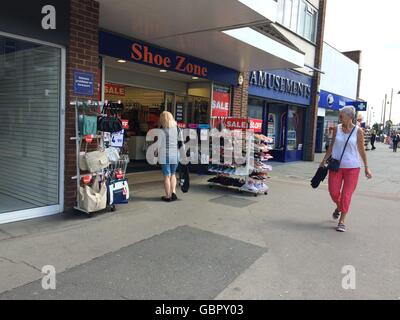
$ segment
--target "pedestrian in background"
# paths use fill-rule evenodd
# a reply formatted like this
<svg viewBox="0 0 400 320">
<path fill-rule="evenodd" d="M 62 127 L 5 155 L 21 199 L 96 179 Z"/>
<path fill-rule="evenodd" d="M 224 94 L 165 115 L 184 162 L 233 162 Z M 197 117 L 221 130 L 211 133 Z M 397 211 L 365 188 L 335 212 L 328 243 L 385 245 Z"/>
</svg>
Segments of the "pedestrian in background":
<svg viewBox="0 0 400 320">
<path fill-rule="evenodd" d="M 374 130 L 371 135 L 371 140 L 370 140 L 371 142 L 372 150 L 375 150 L 376 149 L 375 144 L 376 138 L 376 134 Z"/>
<path fill-rule="evenodd" d="M 399 141 L 399 135 L 395 133 L 394 132 L 392 136 L 393 152 L 397 152 L 398 145 Z"/>
<path fill-rule="evenodd" d="M 320 165 L 322 168 L 331 157 L 338 162 L 337 171 L 329 170 L 329 191 L 332 199 L 336 205 L 336 209 L 332 215 L 335 220 L 340 219 L 336 230 L 340 232 L 346 232 L 345 220 L 350 207 L 352 196 L 357 187 L 361 165 L 360 156 L 364 164 L 364 169 L 365 175 L 368 179 L 372 179 L 372 174 L 368 167 L 368 163 L 364 143 L 364 131 L 358 126 L 353 124 L 353 120 L 355 116 L 355 108 L 351 106 L 346 106 L 339 111 L 340 123 L 334 130 L 333 139 L 324 158 Z"/>
</svg>

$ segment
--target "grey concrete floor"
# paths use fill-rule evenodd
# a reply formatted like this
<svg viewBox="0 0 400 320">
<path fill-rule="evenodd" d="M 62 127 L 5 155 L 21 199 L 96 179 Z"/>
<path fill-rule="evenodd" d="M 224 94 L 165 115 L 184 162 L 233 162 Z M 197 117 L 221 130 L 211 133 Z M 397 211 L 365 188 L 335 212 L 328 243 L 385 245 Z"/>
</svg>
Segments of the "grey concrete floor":
<svg viewBox="0 0 400 320">
<path fill-rule="evenodd" d="M 341 234 L 336 232 L 331 216 L 334 207 L 330 200 L 325 181 L 316 191 L 310 187 L 309 181 L 318 165 L 319 155 L 314 163 L 304 162 L 276 166 L 269 183 L 270 195 L 255 197 L 235 193 L 228 190 L 207 187 L 206 177 L 193 177 L 191 191 L 186 194 L 178 194 L 180 201 L 165 204 L 159 200 L 163 186 L 156 182 L 135 185 L 133 180 L 132 200 L 129 205 L 119 207 L 117 211 L 100 214 L 90 219 L 78 213 L 65 214 L 0 226 L 0 299 L 85 299 L 90 298 L 109 299 L 203 299 L 400 299 L 400 200 L 400 153 L 394 155 L 385 145 L 379 144 L 377 150 L 367 152 L 375 179 L 368 181 L 362 176 L 354 198 L 348 222 L 349 233 Z M 57 273 L 57 289 L 46 293 L 41 289 L 42 269 L 44 265 L 53 265 Z M 342 289 L 342 268 L 347 265 L 355 266 L 356 274 L 356 290 Z"/>
</svg>

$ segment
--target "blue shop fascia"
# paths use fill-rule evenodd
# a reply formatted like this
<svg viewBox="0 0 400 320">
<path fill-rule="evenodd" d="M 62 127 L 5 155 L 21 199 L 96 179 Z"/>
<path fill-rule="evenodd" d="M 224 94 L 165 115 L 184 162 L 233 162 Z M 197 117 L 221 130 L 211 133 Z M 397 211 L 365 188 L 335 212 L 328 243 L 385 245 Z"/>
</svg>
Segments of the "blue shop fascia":
<svg viewBox="0 0 400 320">
<path fill-rule="evenodd" d="M 356 100 L 339 95 L 325 90 L 321 90 L 319 96 L 319 102 L 318 115 L 316 135 L 316 145 L 315 152 L 320 153 L 325 152 L 327 146 L 332 138 L 333 128 L 338 125 L 339 121 L 339 110 L 346 106 L 354 106 L 357 112 L 362 112 L 367 110 L 367 102 L 365 101 Z"/>
<path fill-rule="evenodd" d="M 290 70 L 273 70 L 271 71 L 252 71 L 250 74 L 248 109 L 248 116 L 252 118 L 263 120 L 263 126 L 262 133 L 267 136 L 273 138 L 273 149 L 271 153 L 276 161 L 284 162 L 299 161 L 303 160 L 303 155 L 307 126 L 306 121 L 311 102 L 312 77 Z"/>
</svg>

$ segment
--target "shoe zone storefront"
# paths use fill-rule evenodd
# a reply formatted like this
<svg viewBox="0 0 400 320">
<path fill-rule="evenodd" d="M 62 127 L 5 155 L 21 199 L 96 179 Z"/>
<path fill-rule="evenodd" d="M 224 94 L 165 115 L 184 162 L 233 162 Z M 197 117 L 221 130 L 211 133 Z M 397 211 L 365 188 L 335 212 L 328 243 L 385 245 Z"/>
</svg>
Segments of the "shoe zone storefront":
<svg viewBox="0 0 400 320">
<path fill-rule="evenodd" d="M 303 160 L 303 150 L 305 135 L 305 125 L 307 109 L 311 104 L 311 92 L 312 78 L 297 72 L 290 70 L 276 70 L 272 71 L 254 71 L 250 73 L 250 79 L 248 107 L 248 117 L 263 120 L 263 134 L 273 139 L 273 149 L 271 153 L 275 161 L 285 162 L 298 161 Z"/>
<path fill-rule="evenodd" d="M 121 102 L 123 106 L 122 118 L 129 121 L 129 129 L 125 131 L 126 143 L 131 161 L 128 171 L 133 172 L 150 169 L 146 162 L 146 135 L 148 131 L 159 126 L 159 116 L 165 110 L 171 112 L 181 128 L 209 128 L 213 117 L 225 117 L 229 116 L 231 102 L 232 86 L 237 85 L 240 73 L 238 71 L 183 54 L 155 46 L 146 42 L 114 34 L 109 32 L 101 31 L 99 39 L 99 51 L 103 61 L 103 70 L 104 100 L 114 102 Z"/>
<path fill-rule="evenodd" d="M 63 211 L 64 130 L 65 80 L 65 49 L 68 39 L 69 1 L 31 1 L 13 0 L 3 4 L 0 13 L 0 224 L 20 220 L 52 214 Z M 55 15 L 57 11 L 57 28 L 55 28 Z"/>
</svg>

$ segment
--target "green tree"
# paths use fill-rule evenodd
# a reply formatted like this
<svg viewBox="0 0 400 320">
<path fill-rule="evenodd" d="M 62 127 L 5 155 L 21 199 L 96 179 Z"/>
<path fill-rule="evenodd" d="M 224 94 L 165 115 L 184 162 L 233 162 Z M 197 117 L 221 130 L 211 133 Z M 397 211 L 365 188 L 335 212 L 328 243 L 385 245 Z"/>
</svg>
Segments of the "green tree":
<svg viewBox="0 0 400 320">
<path fill-rule="evenodd" d="M 381 131 L 382 124 L 375 123 L 372 127 L 374 131 L 377 135 L 381 135 L 382 133 L 382 129 Z"/>
<path fill-rule="evenodd" d="M 393 126 L 393 122 L 391 120 L 387 120 L 389 121 L 386 121 L 385 126 L 385 131 L 388 133 L 390 133 L 391 129 Z"/>
</svg>

